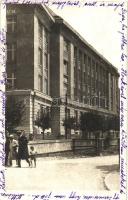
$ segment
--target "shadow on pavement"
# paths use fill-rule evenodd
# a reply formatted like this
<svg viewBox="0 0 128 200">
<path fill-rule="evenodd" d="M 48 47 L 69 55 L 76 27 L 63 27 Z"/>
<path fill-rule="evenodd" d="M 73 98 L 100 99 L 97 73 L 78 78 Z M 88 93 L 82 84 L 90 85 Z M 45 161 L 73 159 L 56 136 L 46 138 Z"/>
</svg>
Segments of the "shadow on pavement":
<svg viewBox="0 0 128 200">
<path fill-rule="evenodd" d="M 109 165 L 97 166 L 96 168 L 101 170 L 103 172 L 107 174 L 107 173 L 114 172 L 119 172 L 119 165 L 117 164 L 113 164 L 115 165 Z"/>
</svg>

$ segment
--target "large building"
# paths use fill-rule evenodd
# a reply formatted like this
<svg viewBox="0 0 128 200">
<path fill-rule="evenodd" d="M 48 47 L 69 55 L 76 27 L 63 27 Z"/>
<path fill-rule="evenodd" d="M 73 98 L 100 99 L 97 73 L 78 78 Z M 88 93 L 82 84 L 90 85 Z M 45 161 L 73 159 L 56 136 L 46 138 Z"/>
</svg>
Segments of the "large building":
<svg viewBox="0 0 128 200">
<path fill-rule="evenodd" d="M 119 75 L 117 69 L 82 38 L 77 31 L 72 28 L 69 24 L 46 7 L 41 5 L 23 5 L 8 4 L 7 7 L 7 78 L 8 82 L 7 87 L 7 95 L 13 95 L 25 101 L 26 109 L 24 119 L 19 129 L 23 129 L 28 133 L 34 134 L 35 128 L 35 120 L 41 109 L 50 110 L 52 119 L 51 127 L 53 135 L 56 137 L 65 134 L 63 123 L 66 115 L 75 117 L 76 121 L 80 118 L 81 113 L 94 110 L 104 115 L 119 115 L 119 96 L 118 81 Z M 73 130 L 72 132 L 69 134 L 73 134 Z"/>
</svg>

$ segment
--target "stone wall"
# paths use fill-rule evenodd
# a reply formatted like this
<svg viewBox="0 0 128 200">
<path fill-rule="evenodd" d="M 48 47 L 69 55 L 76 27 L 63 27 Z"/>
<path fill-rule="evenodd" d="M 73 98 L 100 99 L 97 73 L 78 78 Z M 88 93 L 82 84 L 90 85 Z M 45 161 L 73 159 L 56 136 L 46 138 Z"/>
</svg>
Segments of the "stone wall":
<svg viewBox="0 0 128 200">
<path fill-rule="evenodd" d="M 119 153 L 119 147 L 118 138 L 114 139 L 111 139 L 110 143 L 105 148 L 104 140 L 100 138 L 99 139 L 98 141 L 94 139 L 84 139 L 86 140 L 80 139 L 70 139 L 64 140 L 66 139 L 58 140 L 44 140 L 34 141 L 30 141 L 28 145 L 28 146 L 30 150 L 30 146 L 34 146 L 35 150 L 36 151 L 38 156 L 52 154 L 67 152 L 71 152 L 75 154 L 80 153 L 84 154 L 85 155 L 95 155 L 99 156 L 105 154 L 110 154 Z"/>
<path fill-rule="evenodd" d="M 36 152 L 37 150 L 37 154 L 45 154 L 52 153 L 61 152 L 68 151 L 72 151 L 72 141 L 70 140 L 45 140 L 46 141 L 41 141 L 37 142 L 39 141 L 34 142 L 34 141 L 29 142 L 29 145 L 28 145 L 30 149 L 30 146 L 34 146 L 35 150 Z"/>
</svg>

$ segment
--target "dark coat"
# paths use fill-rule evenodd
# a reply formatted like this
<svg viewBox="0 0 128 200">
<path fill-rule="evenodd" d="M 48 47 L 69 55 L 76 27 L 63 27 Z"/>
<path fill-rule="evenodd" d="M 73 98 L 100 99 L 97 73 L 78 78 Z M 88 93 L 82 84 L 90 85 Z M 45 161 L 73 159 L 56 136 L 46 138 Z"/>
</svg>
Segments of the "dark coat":
<svg viewBox="0 0 128 200">
<path fill-rule="evenodd" d="M 18 159 L 28 159 L 29 156 L 28 151 L 28 141 L 26 137 L 26 136 L 21 135 L 23 136 L 19 137 L 18 141 L 19 145 L 18 152 Z"/>
<path fill-rule="evenodd" d="M 8 157 L 9 159 L 10 146 L 10 140 L 7 136 L 6 138 L 5 147 L 5 163 L 6 167 L 9 163 L 8 164 L 9 160 Z"/>
<path fill-rule="evenodd" d="M 5 144 L 5 153 L 8 154 L 10 150 L 10 140 L 7 136 Z"/>
</svg>

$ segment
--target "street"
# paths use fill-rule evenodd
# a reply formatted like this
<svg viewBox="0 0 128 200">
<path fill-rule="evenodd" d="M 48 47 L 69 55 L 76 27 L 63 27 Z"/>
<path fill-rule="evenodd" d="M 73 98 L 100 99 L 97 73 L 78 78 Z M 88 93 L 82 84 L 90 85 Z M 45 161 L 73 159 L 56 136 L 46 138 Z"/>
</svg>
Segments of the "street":
<svg viewBox="0 0 128 200">
<path fill-rule="evenodd" d="M 7 191 L 13 190 L 33 192 L 36 191 L 70 191 L 107 191 L 107 187 L 105 185 L 105 177 L 110 173 L 118 173 L 118 156 L 108 156 L 81 158 L 61 158 L 63 157 L 57 158 L 50 157 L 42 158 L 37 158 L 37 168 L 32 168 L 28 167 L 28 163 L 22 160 L 22 168 L 16 168 L 14 160 L 14 167 L 6 168 L 5 172 L 6 186 Z M 115 186 L 115 190 L 119 191 L 119 182 L 113 183 Z M 115 180 L 110 180 L 113 181 Z"/>
</svg>

